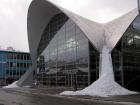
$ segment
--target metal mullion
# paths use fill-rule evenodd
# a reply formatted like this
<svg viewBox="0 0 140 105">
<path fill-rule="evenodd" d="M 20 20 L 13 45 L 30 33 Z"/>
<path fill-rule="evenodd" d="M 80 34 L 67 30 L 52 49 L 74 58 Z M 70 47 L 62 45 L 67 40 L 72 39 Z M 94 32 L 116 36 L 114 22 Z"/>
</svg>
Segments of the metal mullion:
<svg viewBox="0 0 140 105">
<path fill-rule="evenodd" d="M 89 41 L 88 42 L 88 85 L 90 85 L 91 80 L 90 79 L 90 75 L 91 77 L 90 72 L 90 52 Z"/>
<path fill-rule="evenodd" d="M 14 57 L 12 52 L 12 57 L 11 61 L 12 65 L 11 70 L 12 74 L 11 75 L 13 79 L 13 67 L 14 61 L 13 57 Z"/>
<path fill-rule="evenodd" d="M 65 46 L 66 44 L 66 26 L 67 20 L 64 25 L 65 25 L 65 29 L 64 27 L 65 31 Z M 65 86 L 67 86 L 67 79 L 66 81 L 67 77 L 66 74 L 67 76 L 66 72 L 65 74 Z M 66 57 L 66 51 L 67 47 L 66 45 L 64 50 L 65 52 L 65 59 Z M 65 63 L 65 71 L 66 71 L 67 67 L 66 69 L 66 61 Z"/>
<path fill-rule="evenodd" d="M 77 71 L 78 71 L 77 68 L 77 45 L 76 32 L 77 27 L 75 23 L 75 54 L 76 52 L 75 57 L 75 65 L 76 71 L 77 69 L 75 76 L 75 81 L 76 83 L 75 82 L 77 88 Z"/>
<path fill-rule="evenodd" d="M 20 60 L 18 71 L 18 75 L 20 78 L 20 70 L 21 66 L 20 68 L 21 64 L 21 54 L 19 54 L 19 62 Z"/>
<path fill-rule="evenodd" d="M 123 42 L 124 40 L 122 38 L 121 45 L 121 53 L 120 51 L 121 57 L 120 55 L 121 59 L 121 62 L 120 60 L 121 66 L 121 80 L 122 84 L 121 82 L 122 86 L 124 86 L 124 75 L 123 62 L 123 54 L 124 56 L 123 51 Z"/>
<path fill-rule="evenodd" d="M 2 63 L 2 78 L 4 78 L 4 63 Z M 3 57 L 2 55 L 4 54 L 1 55 L 2 62 L 4 62 Z"/>
<path fill-rule="evenodd" d="M 16 70 L 15 75 L 17 79 L 17 58 L 18 54 L 16 54 Z"/>
<path fill-rule="evenodd" d="M 8 74 L 10 77 L 10 59 L 8 57 L 9 65 L 8 69 L 9 67 L 9 74 Z"/>
<path fill-rule="evenodd" d="M 26 67 L 24 68 L 26 68 L 25 73 L 28 69 L 28 65 L 27 67 L 28 64 L 27 55 L 26 53 L 25 55 L 26 61 L 25 59 L 26 63 Z"/>
<path fill-rule="evenodd" d="M 57 65 L 58 61 L 58 37 L 56 37 L 57 39 L 56 43 L 57 41 L 57 51 L 56 64 L 56 72 L 57 70 L 58 72 L 58 63 Z M 55 76 L 56 80 L 56 87 L 58 84 L 57 79 L 58 77 L 57 72 L 56 73 L 56 78 Z"/>
</svg>

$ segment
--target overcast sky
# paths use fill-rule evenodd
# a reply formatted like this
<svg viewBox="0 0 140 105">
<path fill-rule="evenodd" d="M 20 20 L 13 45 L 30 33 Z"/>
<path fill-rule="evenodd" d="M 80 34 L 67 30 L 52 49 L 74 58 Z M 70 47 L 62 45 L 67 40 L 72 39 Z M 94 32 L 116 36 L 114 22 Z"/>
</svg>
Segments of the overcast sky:
<svg viewBox="0 0 140 105">
<path fill-rule="evenodd" d="M 29 5 L 32 0 L 0 0 L 0 45 L 3 49 L 9 46 L 11 46 L 17 50 L 24 51 L 28 52 L 29 50 L 27 36 L 27 13 Z M 91 19 L 98 22 L 103 23 L 110 21 L 115 18 L 116 18 L 129 11 L 137 7 L 137 0 L 49 0 L 51 1 L 62 6 L 63 7 L 68 9 L 82 16 L 86 16 L 89 19 Z M 84 11 L 87 10 L 89 11 Z"/>
</svg>

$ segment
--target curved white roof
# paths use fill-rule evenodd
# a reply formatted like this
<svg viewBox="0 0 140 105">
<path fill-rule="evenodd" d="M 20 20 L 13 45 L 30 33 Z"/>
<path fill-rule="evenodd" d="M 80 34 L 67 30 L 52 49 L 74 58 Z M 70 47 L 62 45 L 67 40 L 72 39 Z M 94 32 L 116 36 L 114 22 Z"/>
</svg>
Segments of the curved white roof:
<svg viewBox="0 0 140 105">
<path fill-rule="evenodd" d="M 55 4 L 56 5 L 57 5 L 70 11 L 78 15 L 91 20 L 94 21 L 101 23 L 105 23 L 110 21 L 121 16 L 134 9 L 137 8 L 137 0 L 47 0 Z"/>
<path fill-rule="evenodd" d="M 53 16 L 61 12 L 65 13 L 70 19 L 74 21 L 85 34 L 90 41 L 97 49 L 100 52 L 105 44 L 112 50 L 123 34 L 127 28 L 135 18 L 136 17 L 138 13 L 137 9 L 131 9 L 136 6 L 135 5 L 130 9 L 127 9 L 132 11 L 126 13 L 120 17 L 105 24 L 103 22 L 102 24 L 100 23 L 95 22 L 96 20 L 86 18 L 89 16 L 93 17 L 92 13 L 93 14 L 95 10 L 92 8 L 88 8 L 83 6 L 82 8 L 85 8 L 86 11 L 83 11 L 76 14 L 72 11 L 75 9 L 72 9 L 71 11 L 66 8 L 61 7 L 61 5 L 55 4 L 46 0 L 34 0 L 31 4 L 29 9 L 28 18 L 28 31 L 29 41 L 31 52 L 32 54 L 32 50 L 34 50 L 33 52 L 35 53 L 37 49 L 39 42 L 46 25 Z M 87 16 L 88 11 L 89 12 L 92 14 Z M 92 1 L 90 0 L 86 1 L 90 3 Z M 117 4 L 120 0 L 116 2 L 113 2 Z M 75 4 L 73 4 L 72 7 L 75 7 Z M 32 42 L 37 42 L 33 44 Z M 92 3 L 88 5 L 90 6 Z M 109 4 L 108 7 L 109 8 L 110 8 Z M 104 17 L 104 13 L 102 16 Z M 79 7 L 80 9 L 80 6 L 76 6 Z M 119 5 L 121 3 L 120 1 Z M 84 16 L 79 16 L 82 15 Z M 32 38 L 35 37 L 37 38 Z"/>
</svg>

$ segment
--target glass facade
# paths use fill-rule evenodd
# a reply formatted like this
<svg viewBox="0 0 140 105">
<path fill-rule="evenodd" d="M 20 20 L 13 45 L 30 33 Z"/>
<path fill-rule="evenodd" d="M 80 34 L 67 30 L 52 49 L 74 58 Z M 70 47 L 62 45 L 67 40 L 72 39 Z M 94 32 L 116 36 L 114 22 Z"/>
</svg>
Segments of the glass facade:
<svg viewBox="0 0 140 105">
<path fill-rule="evenodd" d="M 50 42 L 48 42 L 48 44 L 43 52 L 38 59 L 38 66 L 37 75 L 37 79 L 41 85 L 51 85 L 64 86 L 69 86 L 69 87 L 73 86 L 76 82 L 77 86 L 83 87 L 86 86 L 90 84 L 90 70 L 89 72 L 90 65 L 89 46 L 91 46 L 90 42 L 88 40 L 85 36 L 84 34 L 74 22 L 66 17 L 64 14 L 59 14 L 52 18 L 52 19 L 45 30 L 48 30 L 48 33 L 46 33 L 42 36 L 48 38 L 43 40 L 50 40 Z M 96 73 L 97 69 L 96 66 L 94 70 L 94 67 L 96 64 L 92 66 L 92 74 Z M 93 50 L 91 53 L 92 56 L 97 55 L 92 53 L 96 52 L 93 47 L 90 47 L 91 50 Z M 61 28 L 59 27 L 59 30 L 56 29 L 57 25 L 58 26 L 61 26 Z M 55 36 L 51 33 L 54 31 L 55 31 Z M 93 60 L 93 57 L 91 60 L 96 61 L 96 59 Z M 39 47 L 43 47 L 41 45 L 41 43 Z M 63 24 L 63 26 L 61 25 L 58 24 Z M 50 35 L 51 36 L 46 36 L 46 35 Z M 59 18 L 62 17 L 64 18 Z M 67 18 L 67 22 L 66 20 Z M 53 39 L 52 37 L 53 35 Z"/>
<path fill-rule="evenodd" d="M 30 54 L 28 53 L 15 52 L 5 51 L 0 51 L 0 84 L 7 84 L 11 83 L 16 80 L 20 78 L 22 74 L 23 75 L 26 72 L 31 65 L 32 62 L 31 61 Z"/>
<path fill-rule="evenodd" d="M 140 91 L 140 83 L 139 85 L 140 77 L 140 19 L 138 15 L 137 17 L 133 22 L 128 28 L 124 34 L 120 41 L 115 48 L 112 53 L 113 64 L 115 76 L 116 81 L 120 84 L 129 89 L 132 90 Z"/>
<path fill-rule="evenodd" d="M 55 35 L 59 29 L 63 26 L 68 19 L 67 15 L 66 17 L 65 14 L 61 13 L 59 14 L 58 14 L 51 19 L 49 23 L 49 25 L 47 25 L 45 30 L 44 31 L 43 36 L 41 38 L 41 42 L 40 40 L 39 46 L 37 50 L 38 56 L 40 55 L 42 51 L 46 48 L 47 45 L 49 45 L 49 43 Z"/>
<path fill-rule="evenodd" d="M 46 27 L 43 34 L 39 45 L 38 52 L 39 57 L 38 58 L 37 79 L 39 83 L 39 85 L 58 86 L 66 86 L 70 87 L 76 84 L 77 84 L 78 87 L 84 87 L 90 84 L 99 78 L 99 54 L 97 51 L 89 41 L 84 34 L 76 24 L 65 15 L 61 13 L 52 18 L 52 19 Z M 118 83 L 127 88 L 131 90 L 135 90 L 139 91 L 140 89 L 139 81 L 140 77 L 140 19 L 138 15 L 137 17 L 129 27 L 126 31 L 121 39 L 113 50 L 112 55 L 113 67 L 115 75 L 115 79 Z"/>
</svg>

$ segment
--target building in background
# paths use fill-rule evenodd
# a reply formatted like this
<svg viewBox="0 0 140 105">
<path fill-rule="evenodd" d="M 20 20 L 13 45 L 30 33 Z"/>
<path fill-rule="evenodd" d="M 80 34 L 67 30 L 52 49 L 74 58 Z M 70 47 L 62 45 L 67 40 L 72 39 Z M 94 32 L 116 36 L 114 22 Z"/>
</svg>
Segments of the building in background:
<svg viewBox="0 0 140 105">
<path fill-rule="evenodd" d="M 32 64 L 30 56 L 30 54 L 25 52 L 8 51 L 4 51 L 0 50 L 0 84 L 3 85 L 9 84 L 16 80 L 18 80 L 28 69 L 31 65 Z"/>
</svg>

